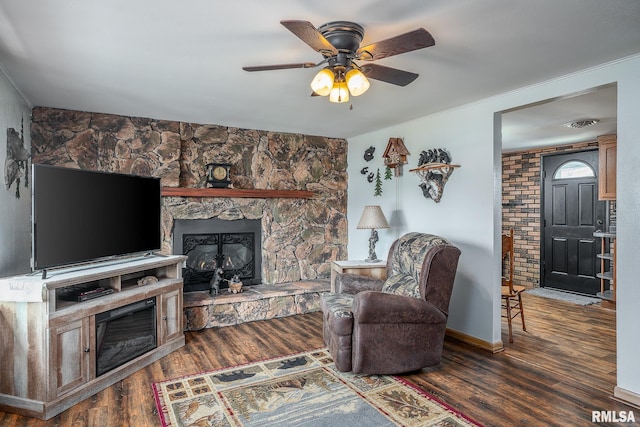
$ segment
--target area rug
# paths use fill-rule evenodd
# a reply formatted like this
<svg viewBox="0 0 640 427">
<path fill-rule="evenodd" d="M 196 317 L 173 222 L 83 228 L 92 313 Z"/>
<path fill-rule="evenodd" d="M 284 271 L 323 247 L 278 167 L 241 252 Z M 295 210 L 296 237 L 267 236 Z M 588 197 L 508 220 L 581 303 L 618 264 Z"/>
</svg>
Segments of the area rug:
<svg viewBox="0 0 640 427">
<path fill-rule="evenodd" d="M 534 288 L 525 291 L 532 295 L 534 295 L 552 299 L 560 300 L 580 305 L 585 306 L 593 304 L 600 303 L 602 299 L 592 297 L 565 292 L 560 291 L 547 288 Z"/>
<path fill-rule="evenodd" d="M 475 426 L 480 425 L 397 376 L 359 375 L 340 373 L 336 370 L 328 352 L 324 349 L 169 380 L 153 384 L 154 394 L 162 426 L 395 426 Z"/>
</svg>

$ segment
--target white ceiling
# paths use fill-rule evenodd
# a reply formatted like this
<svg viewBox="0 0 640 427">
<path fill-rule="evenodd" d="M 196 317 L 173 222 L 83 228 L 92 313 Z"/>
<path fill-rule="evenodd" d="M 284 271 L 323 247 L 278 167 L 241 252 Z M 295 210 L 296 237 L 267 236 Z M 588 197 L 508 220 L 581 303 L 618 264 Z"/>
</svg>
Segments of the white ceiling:
<svg viewBox="0 0 640 427">
<path fill-rule="evenodd" d="M 111 0 L 99 2 L 72 0 L 3 0 L 0 4 L 0 66 L 32 105 L 143 117 L 346 138 L 639 53 L 640 49 L 640 0 L 397 0 L 325 0 L 316 2 L 288 0 L 237 0 L 224 2 L 212 0 Z M 418 73 L 420 77 L 405 88 L 374 80 L 368 92 L 346 104 L 333 104 L 320 97 L 310 97 L 309 83 L 318 69 L 295 69 L 249 73 L 242 70 L 242 66 L 281 63 L 318 62 L 323 58 L 278 22 L 287 19 L 308 20 L 317 27 L 333 20 L 350 20 L 365 26 L 364 45 L 423 27 L 435 37 L 436 46 L 380 60 L 375 63 Z M 511 138 L 521 144 L 536 138 L 550 139 L 546 125 L 535 124 L 524 112 L 505 113 L 504 144 L 508 150 Z M 557 122 L 581 119 L 592 111 L 579 111 L 579 117 L 571 117 L 566 106 L 547 104 Z M 611 93 L 598 98 L 596 102 L 611 102 Z M 518 122 L 524 122 L 529 130 L 518 130 Z M 543 137 L 532 130 L 545 127 Z"/>
<path fill-rule="evenodd" d="M 569 94 L 561 98 L 541 101 L 534 105 L 524 106 L 502 114 L 502 141 L 503 151 L 516 151 L 528 148 L 561 145 L 589 141 L 595 141 L 599 135 L 617 134 L 617 84 L 611 84 L 602 87 L 594 88 L 585 93 Z M 597 124 L 582 128 L 569 127 L 565 124 L 592 119 L 598 120 Z"/>
</svg>

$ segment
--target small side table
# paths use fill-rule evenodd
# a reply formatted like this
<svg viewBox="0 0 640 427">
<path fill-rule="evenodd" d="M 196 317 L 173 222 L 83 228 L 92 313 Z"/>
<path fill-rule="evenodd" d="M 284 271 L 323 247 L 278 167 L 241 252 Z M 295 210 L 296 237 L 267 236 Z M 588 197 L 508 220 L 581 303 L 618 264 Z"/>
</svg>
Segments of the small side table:
<svg viewBox="0 0 640 427">
<path fill-rule="evenodd" d="M 363 260 L 348 260 L 346 261 L 333 261 L 331 264 L 331 292 L 335 292 L 335 281 L 337 274 L 348 273 L 353 274 L 357 274 L 369 277 L 383 280 L 386 279 L 386 261 L 374 262 L 366 262 Z"/>
</svg>

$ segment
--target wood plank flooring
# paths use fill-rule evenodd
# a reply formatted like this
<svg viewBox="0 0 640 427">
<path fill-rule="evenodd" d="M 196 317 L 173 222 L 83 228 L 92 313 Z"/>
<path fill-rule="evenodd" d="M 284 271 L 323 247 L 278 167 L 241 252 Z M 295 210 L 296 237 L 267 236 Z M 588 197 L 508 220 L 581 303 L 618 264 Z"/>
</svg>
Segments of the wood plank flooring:
<svg viewBox="0 0 640 427">
<path fill-rule="evenodd" d="M 504 352 L 492 354 L 447 337 L 441 365 L 405 376 L 413 383 L 486 426 L 570 426 L 591 425 L 591 410 L 633 411 L 640 422 L 640 409 L 634 409 L 611 398 L 615 382 L 615 311 L 595 306 L 584 307 L 525 294 L 524 299 L 527 332 L 523 332 L 519 324 L 514 324 L 514 343 L 509 345 L 507 334 L 503 331 L 503 339 L 507 345 Z M 185 347 L 158 361 L 46 422 L 0 411 L 0 426 L 158 426 L 159 422 L 151 389 L 153 382 L 175 377 L 323 347 L 321 313 L 309 314 L 188 333 Z"/>
</svg>

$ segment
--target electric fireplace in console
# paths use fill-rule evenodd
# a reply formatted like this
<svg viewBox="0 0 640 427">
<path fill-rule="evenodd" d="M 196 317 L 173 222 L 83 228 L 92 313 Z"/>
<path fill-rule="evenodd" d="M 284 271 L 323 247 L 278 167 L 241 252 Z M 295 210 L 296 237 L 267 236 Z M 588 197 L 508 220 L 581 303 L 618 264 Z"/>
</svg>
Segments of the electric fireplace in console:
<svg viewBox="0 0 640 427">
<path fill-rule="evenodd" d="M 156 348 L 157 339 L 156 332 L 156 298 L 153 297 L 112 310 L 95 315 L 96 329 L 96 346 L 97 350 L 96 361 L 96 377 L 103 374 L 147 352 Z"/>
<path fill-rule="evenodd" d="M 0 366 L 0 411 L 6 410 L 43 419 L 49 419 L 156 361 L 185 344 L 181 269 L 186 258 L 182 256 L 147 256 L 121 260 L 114 260 L 57 270 L 46 279 L 26 275 L 0 279 Z M 99 297 L 91 291 L 98 288 L 109 289 L 110 293 L 99 292 Z M 15 292 L 11 292 L 14 282 L 21 285 Z"/>
</svg>

